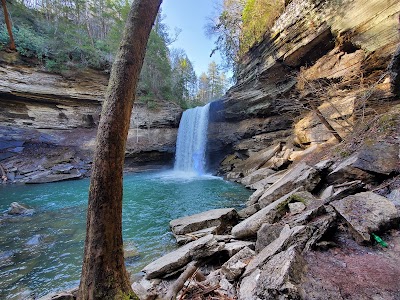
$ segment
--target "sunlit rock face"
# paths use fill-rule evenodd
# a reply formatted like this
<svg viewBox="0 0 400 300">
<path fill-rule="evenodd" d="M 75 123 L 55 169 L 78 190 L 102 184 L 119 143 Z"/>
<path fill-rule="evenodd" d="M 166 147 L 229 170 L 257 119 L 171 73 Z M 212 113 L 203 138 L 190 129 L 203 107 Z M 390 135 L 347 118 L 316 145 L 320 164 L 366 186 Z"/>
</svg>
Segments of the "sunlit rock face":
<svg viewBox="0 0 400 300">
<path fill-rule="evenodd" d="M 284 139 L 295 124 L 294 142 L 301 146 L 324 142 L 332 138 L 332 134 L 321 123 L 315 114 L 310 109 L 309 102 L 313 102 L 322 112 L 340 135 L 345 136 L 358 118 L 364 116 L 383 104 L 388 105 L 393 99 L 399 72 L 399 54 L 396 61 L 392 59 L 398 49 L 400 4 L 397 0 L 381 1 L 344 0 L 334 1 L 310 0 L 305 1 L 295 0 L 290 3 L 271 29 L 265 33 L 264 40 L 253 46 L 240 62 L 236 83 L 220 101 L 213 112 L 215 116 L 210 126 L 209 134 L 210 142 L 209 150 L 211 157 L 219 157 L 231 152 L 247 157 L 252 153 L 269 146 L 276 140 Z"/>
<path fill-rule="evenodd" d="M 96 134 L 101 112 L 101 107 L 108 81 L 108 75 L 97 71 L 89 70 L 66 71 L 62 75 L 45 72 L 39 68 L 20 64 L 19 59 L 12 64 L 0 64 L 0 93 L 0 163 L 3 165 L 10 181 L 47 181 L 41 177 L 62 173 L 65 175 L 56 178 L 76 178 L 89 175 L 92 154 L 94 149 Z M 172 163 L 179 120 L 182 110 L 175 104 L 168 102 L 161 102 L 151 111 L 145 104 L 137 103 L 133 109 L 126 151 L 127 165 L 134 168 L 145 163 Z M 61 172 L 50 169 L 61 164 L 71 164 L 73 168 Z M 1 60 L 8 54 L 2 54 Z"/>
</svg>

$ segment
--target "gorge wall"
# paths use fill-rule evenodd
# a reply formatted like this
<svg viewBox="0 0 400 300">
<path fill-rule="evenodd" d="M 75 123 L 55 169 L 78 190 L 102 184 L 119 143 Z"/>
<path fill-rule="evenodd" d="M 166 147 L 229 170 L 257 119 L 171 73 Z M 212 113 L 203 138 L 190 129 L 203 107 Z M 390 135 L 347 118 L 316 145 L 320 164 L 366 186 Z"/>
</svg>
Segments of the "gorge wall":
<svg viewBox="0 0 400 300">
<path fill-rule="evenodd" d="M 346 0 L 324 1 L 316 0 L 298 1 L 294 0 L 290 3 L 271 29 L 267 31 L 262 42 L 254 46 L 243 58 L 239 67 L 237 84 L 230 89 L 220 102 L 214 104 L 214 113 L 209 135 L 210 141 L 209 156 L 221 162 L 221 152 L 226 155 L 222 173 L 232 170 L 232 161 L 245 159 L 255 152 L 283 140 L 295 132 L 291 142 L 298 147 L 304 148 L 314 143 L 320 143 L 328 140 L 334 136 L 321 122 L 310 106 L 314 104 L 342 137 L 351 132 L 357 118 L 386 109 L 393 105 L 399 92 L 399 23 L 400 3 L 394 0 L 384 1 L 375 0 L 367 1 L 358 0 L 354 1 Z"/>
<path fill-rule="evenodd" d="M 108 81 L 108 76 L 100 72 L 84 70 L 65 71 L 61 75 L 44 72 L 38 67 L 33 67 L 22 63 L 15 54 L 2 53 L 0 67 L 0 157 L 2 168 L 9 181 L 44 182 L 81 177 L 89 175 L 92 154 L 94 149 L 96 133 L 103 100 Z M 173 159 L 178 125 L 182 110 L 176 105 L 170 102 L 160 102 L 156 109 L 149 110 L 145 104 L 136 103 L 133 111 L 126 152 L 126 164 L 129 169 L 137 168 L 144 164 L 170 163 Z"/>
</svg>

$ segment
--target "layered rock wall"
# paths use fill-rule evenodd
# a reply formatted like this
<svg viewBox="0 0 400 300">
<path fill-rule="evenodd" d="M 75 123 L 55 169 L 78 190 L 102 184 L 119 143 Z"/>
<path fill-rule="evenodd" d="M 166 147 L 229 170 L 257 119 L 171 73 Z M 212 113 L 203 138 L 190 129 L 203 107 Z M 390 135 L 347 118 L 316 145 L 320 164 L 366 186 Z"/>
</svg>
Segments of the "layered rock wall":
<svg viewBox="0 0 400 300">
<path fill-rule="evenodd" d="M 216 144 L 227 153 L 234 153 L 245 158 L 262 147 L 267 147 L 274 143 L 276 135 L 280 139 L 292 129 L 292 125 L 296 122 L 294 143 L 302 147 L 315 143 L 325 142 L 333 136 L 310 108 L 310 103 L 315 104 L 333 127 L 342 136 L 346 136 L 352 129 L 357 118 L 383 108 L 387 109 L 395 99 L 398 65 L 395 54 L 399 41 L 399 26 L 400 3 L 395 0 L 382 1 L 340 0 L 331 1 L 313 0 L 300 1 L 295 0 L 290 3 L 271 29 L 267 31 L 262 42 L 254 46 L 243 58 L 239 67 L 237 84 L 231 88 L 223 98 L 214 112 L 215 120 L 210 126 L 210 138 L 214 148 L 210 148 L 210 156 L 217 156 Z M 286 124 L 283 126 L 265 126 L 265 120 L 272 124 Z M 247 150 L 237 145 L 245 143 Z M 243 129 L 245 123 L 247 128 Z"/>
<path fill-rule="evenodd" d="M 101 107 L 108 81 L 108 75 L 91 70 L 79 70 L 65 72 L 61 75 L 44 72 L 40 68 L 24 65 L 17 62 L 6 64 L 3 59 L 0 66 L 0 159 L 10 180 L 35 181 L 47 181 L 41 177 L 55 174 L 53 168 L 60 164 L 67 165 L 59 178 L 69 177 L 72 171 L 77 177 L 88 175 L 101 111 Z M 147 163 L 169 164 L 173 157 L 178 126 L 182 110 L 175 104 L 168 102 L 159 102 L 156 109 L 150 111 L 145 104 L 136 103 L 133 110 L 126 152 L 127 166 L 134 168 Z M 65 153 L 71 153 L 64 159 Z M 2 58 L 8 54 L 2 54 Z"/>
</svg>

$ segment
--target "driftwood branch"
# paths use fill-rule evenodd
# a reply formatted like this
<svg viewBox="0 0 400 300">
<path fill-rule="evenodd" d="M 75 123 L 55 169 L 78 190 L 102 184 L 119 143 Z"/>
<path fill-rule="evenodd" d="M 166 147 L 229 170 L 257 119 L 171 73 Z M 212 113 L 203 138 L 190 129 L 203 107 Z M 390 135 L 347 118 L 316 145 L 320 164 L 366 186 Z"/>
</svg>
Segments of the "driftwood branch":
<svg viewBox="0 0 400 300">
<path fill-rule="evenodd" d="M 174 300 L 179 292 L 183 287 L 186 281 L 196 272 L 198 263 L 195 261 L 188 264 L 185 270 L 179 277 L 171 286 L 167 294 L 164 299 L 165 300 Z"/>
</svg>

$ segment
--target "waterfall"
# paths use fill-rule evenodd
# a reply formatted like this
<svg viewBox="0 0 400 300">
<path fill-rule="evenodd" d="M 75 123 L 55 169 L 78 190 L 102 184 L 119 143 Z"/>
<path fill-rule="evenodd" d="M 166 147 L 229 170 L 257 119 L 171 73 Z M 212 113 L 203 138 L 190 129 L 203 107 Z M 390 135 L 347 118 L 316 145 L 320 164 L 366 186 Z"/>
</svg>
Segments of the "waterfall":
<svg viewBox="0 0 400 300">
<path fill-rule="evenodd" d="M 205 174 L 205 153 L 207 141 L 207 135 L 209 112 L 209 108 L 210 104 L 207 105 L 186 110 L 183 114 L 179 126 L 176 147 L 176 152 L 174 169 L 177 171 L 189 172 L 193 172 L 199 175 Z"/>
</svg>

